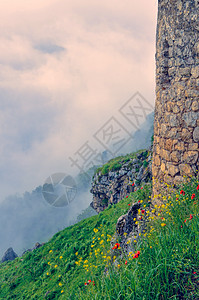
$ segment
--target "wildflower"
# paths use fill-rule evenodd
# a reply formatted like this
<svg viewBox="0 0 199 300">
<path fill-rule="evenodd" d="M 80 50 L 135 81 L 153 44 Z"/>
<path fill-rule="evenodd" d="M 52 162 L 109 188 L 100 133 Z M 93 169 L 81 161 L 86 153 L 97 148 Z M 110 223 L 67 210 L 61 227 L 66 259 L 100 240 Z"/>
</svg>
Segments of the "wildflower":
<svg viewBox="0 0 199 300">
<path fill-rule="evenodd" d="M 191 213 L 190 216 L 189 220 L 193 219 L 193 215 Z"/>
<path fill-rule="evenodd" d="M 57 265 L 53 266 L 56 268 L 59 266 Z"/>
<path fill-rule="evenodd" d="M 128 204 L 129 207 L 131 204 Z"/>
<path fill-rule="evenodd" d="M 138 200 L 138 203 L 140 203 L 140 200 Z"/>
<path fill-rule="evenodd" d="M 196 273 L 197 272 L 193 272 L 194 276 Z"/>
<path fill-rule="evenodd" d="M 180 192 L 180 194 L 185 195 L 185 193 L 182 189 Z"/>
<path fill-rule="evenodd" d="M 63 283 L 59 282 L 59 286 L 62 286 L 62 284 Z"/>
<path fill-rule="evenodd" d="M 98 231 L 98 229 L 94 228 L 93 230 L 96 234 Z"/>
<path fill-rule="evenodd" d="M 65 291 L 61 290 L 61 294 L 62 293 Z"/>
<path fill-rule="evenodd" d="M 49 253 L 52 253 L 53 251 L 54 250 L 50 250 Z"/>
<path fill-rule="evenodd" d="M 112 250 L 117 249 L 119 248 L 120 244 L 121 243 L 116 243 L 112 249 Z"/>
<path fill-rule="evenodd" d="M 195 194 L 192 194 L 191 199 L 193 200 L 195 198 Z"/>
<path fill-rule="evenodd" d="M 141 210 L 141 213 L 144 214 L 145 212 L 145 210 Z"/>
<path fill-rule="evenodd" d="M 91 283 L 91 280 L 88 280 L 88 283 Z"/>
<path fill-rule="evenodd" d="M 167 225 L 165 223 L 161 223 L 162 228 L 163 227 Z"/>
<path fill-rule="evenodd" d="M 136 184 L 134 183 L 131 185 L 134 186 Z"/>
<path fill-rule="evenodd" d="M 143 187 L 140 188 L 143 189 Z"/>
<path fill-rule="evenodd" d="M 128 196 L 125 197 L 128 198 Z"/>
<path fill-rule="evenodd" d="M 184 222 L 185 224 L 187 220 L 185 218 Z"/>
<path fill-rule="evenodd" d="M 133 259 L 134 259 L 139 257 L 140 253 L 140 251 L 138 251 L 134 254 Z"/>
<path fill-rule="evenodd" d="M 196 189 L 199 190 L 199 184 Z"/>
<path fill-rule="evenodd" d="M 127 265 L 127 259 L 125 262 L 125 265 Z"/>
<path fill-rule="evenodd" d="M 60 259 L 64 258 L 62 257 L 64 256 L 60 256 Z"/>
</svg>

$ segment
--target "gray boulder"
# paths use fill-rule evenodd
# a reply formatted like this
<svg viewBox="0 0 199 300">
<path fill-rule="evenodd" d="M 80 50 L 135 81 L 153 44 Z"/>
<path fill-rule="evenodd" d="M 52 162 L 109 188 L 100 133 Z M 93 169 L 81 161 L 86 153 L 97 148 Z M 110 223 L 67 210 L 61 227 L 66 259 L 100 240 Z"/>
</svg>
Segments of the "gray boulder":
<svg viewBox="0 0 199 300">
<path fill-rule="evenodd" d="M 18 256 L 11 247 L 9 248 L 8 248 L 3 257 L 1 261 L 2 263 L 6 261 L 11 261 L 18 257 Z"/>
</svg>

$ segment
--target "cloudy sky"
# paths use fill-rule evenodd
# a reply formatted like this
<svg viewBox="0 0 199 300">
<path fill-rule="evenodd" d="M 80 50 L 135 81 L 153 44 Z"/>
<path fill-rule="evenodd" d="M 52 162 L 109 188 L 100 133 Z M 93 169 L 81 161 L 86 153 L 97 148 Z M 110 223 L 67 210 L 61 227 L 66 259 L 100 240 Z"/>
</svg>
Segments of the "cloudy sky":
<svg viewBox="0 0 199 300">
<path fill-rule="evenodd" d="M 155 37 L 157 13 L 157 0 L 125 0 L 121 1 L 113 0 L 90 1 L 86 0 L 2 0 L 0 6 L 0 179 L 0 202 L 7 194 L 22 193 L 26 190 L 30 190 L 43 183 L 48 176 L 56 172 L 73 172 L 69 159 L 87 141 L 93 144 L 93 135 L 112 115 L 117 118 L 118 110 L 132 95 L 138 91 L 153 105 L 155 97 Z"/>
</svg>

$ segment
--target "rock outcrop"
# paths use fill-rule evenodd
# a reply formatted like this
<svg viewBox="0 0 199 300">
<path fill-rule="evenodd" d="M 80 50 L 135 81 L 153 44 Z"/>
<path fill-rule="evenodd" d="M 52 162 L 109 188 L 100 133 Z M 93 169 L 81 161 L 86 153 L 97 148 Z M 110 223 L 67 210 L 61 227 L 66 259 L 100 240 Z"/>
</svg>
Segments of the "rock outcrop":
<svg viewBox="0 0 199 300">
<path fill-rule="evenodd" d="M 11 248 L 8 248 L 3 257 L 1 261 L 2 263 L 6 261 L 11 261 L 18 257 L 18 255 L 14 252 L 13 248 L 9 247 Z"/>
<path fill-rule="evenodd" d="M 110 171 L 103 175 L 101 171 L 95 174 L 93 179 L 92 188 L 90 192 L 93 194 L 93 200 L 90 205 L 95 209 L 98 213 L 108 207 L 109 204 L 115 204 L 127 196 L 142 184 L 151 180 L 152 177 L 151 172 L 151 160 L 152 156 L 151 149 L 136 154 L 136 158 L 133 158 L 126 162 L 122 163 L 119 170 L 115 171 Z"/>
</svg>

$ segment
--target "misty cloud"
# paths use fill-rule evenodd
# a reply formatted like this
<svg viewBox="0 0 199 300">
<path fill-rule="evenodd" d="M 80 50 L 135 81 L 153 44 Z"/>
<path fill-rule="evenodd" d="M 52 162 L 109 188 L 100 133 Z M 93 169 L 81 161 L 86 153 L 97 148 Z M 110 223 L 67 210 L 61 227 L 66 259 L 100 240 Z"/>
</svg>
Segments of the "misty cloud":
<svg viewBox="0 0 199 300">
<path fill-rule="evenodd" d="M 155 32 L 157 1 L 108 1 L 92 2 L 87 0 L 79 1 L 48 0 L 29 2 L 22 0 L 13 1 L 8 0 L 2 4 L 0 14 L 1 21 L 0 56 L 0 172 L 1 179 L 0 184 L 1 193 L 0 202 L 6 196 L 17 193 L 22 193 L 26 190 L 31 190 L 43 183 L 48 176 L 56 172 L 78 172 L 78 170 L 70 167 L 68 157 L 74 154 L 85 141 L 91 141 L 94 134 L 112 115 L 116 116 L 118 110 L 129 97 L 137 91 L 144 95 L 150 103 L 154 103 L 155 95 Z M 129 129 L 130 123 L 124 125 Z"/>
<path fill-rule="evenodd" d="M 65 48 L 54 44 L 48 43 L 43 43 L 45 44 L 40 44 L 35 46 L 34 48 L 42 52 L 50 54 L 58 53 L 63 51 L 67 51 L 66 50 Z"/>
</svg>

